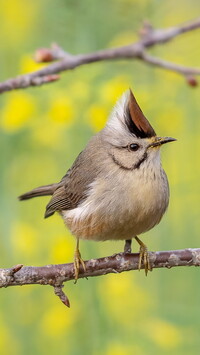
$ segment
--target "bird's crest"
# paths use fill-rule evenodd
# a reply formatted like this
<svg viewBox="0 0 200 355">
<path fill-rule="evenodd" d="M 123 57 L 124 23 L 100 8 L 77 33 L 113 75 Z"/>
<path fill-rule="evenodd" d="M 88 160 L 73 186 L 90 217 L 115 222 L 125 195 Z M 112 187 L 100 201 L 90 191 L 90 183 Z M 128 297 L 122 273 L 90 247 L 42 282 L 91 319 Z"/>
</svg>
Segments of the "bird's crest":
<svg viewBox="0 0 200 355">
<path fill-rule="evenodd" d="M 137 138 L 148 138 L 156 136 L 154 129 L 144 115 L 137 102 L 131 90 L 125 92 L 122 96 L 117 102 L 111 114 L 104 131 L 106 133 L 105 138 L 107 141 L 114 145 L 118 145 L 125 146 L 129 140 L 131 140 L 134 136 Z"/>
<path fill-rule="evenodd" d="M 128 127 L 129 131 L 139 138 L 147 138 L 151 137 L 156 136 L 156 134 L 153 128 L 150 124 L 149 122 L 144 115 L 137 102 L 131 90 L 130 90 L 126 112 L 125 121 Z"/>
</svg>

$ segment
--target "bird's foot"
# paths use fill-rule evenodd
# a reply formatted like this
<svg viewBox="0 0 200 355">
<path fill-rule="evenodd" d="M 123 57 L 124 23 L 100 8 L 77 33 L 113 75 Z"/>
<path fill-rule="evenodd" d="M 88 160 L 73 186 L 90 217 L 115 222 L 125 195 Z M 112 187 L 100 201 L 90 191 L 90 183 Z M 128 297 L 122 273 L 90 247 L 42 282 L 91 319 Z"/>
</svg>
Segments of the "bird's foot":
<svg viewBox="0 0 200 355">
<path fill-rule="evenodd" d="M 139 257 L 138 270 L 140 271 L 143 263 L 144 266 L 145 274 L 147 277 L 148 271 L 152 271 L 152 269 L 150 263 L 149 255 L 147 247 L 138 237 L 135 237 L 136 241 L 138 242 L 140 246 Z"/>
<path fill-rule="evenodd" d="M 78 278 L 79 274 L 80 266 L 81 264 L 84 271 L 85 273 L 86 271 L 86 267 L 84 262 L 82 258 L 81 259 L 81 254 L 78 248 L 78 246 L 75 251 L 74 260 L 74 270 L 75 282 L 73 283 L 77 283 Z"/>
</svg>

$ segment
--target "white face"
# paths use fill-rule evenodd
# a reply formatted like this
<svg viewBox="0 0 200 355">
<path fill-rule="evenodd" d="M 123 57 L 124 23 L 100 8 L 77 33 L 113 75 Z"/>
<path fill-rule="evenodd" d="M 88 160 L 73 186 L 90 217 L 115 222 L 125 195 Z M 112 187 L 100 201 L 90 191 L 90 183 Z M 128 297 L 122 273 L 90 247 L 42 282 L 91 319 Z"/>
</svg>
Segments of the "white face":
<svg viewBox="0 0 200 355">
<path fill-rule="evenodd" d="M 140 169 L 141 166 L 149 161 L 156 161 L 160 164 L 160 156 L 159 152 L 160 150 L 160 146 L 153 147 L 149 145 L 155 141 L 156 137 L 150 138 L 146 138 L 142 139 L 133 137 L 130 142 L 123 146 L 120 145 L 118 146 L 111 145 L 108 151 L 112 158 L 114 162 L 122 168 L 129 170 Z"/>
</svg>

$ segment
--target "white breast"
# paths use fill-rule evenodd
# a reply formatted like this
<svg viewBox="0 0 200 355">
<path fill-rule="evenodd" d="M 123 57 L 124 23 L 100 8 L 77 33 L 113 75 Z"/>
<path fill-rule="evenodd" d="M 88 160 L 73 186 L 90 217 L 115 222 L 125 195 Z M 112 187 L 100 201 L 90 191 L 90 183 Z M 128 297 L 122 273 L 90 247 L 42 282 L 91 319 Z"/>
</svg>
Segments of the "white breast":
<svg viewBox="0 0 200 355">
<path fill-rule="evenodd" d="M 78 207 L 69 211 L 62 211 L 62 215 L 65 222 L 73 234 L 82 239 L 102 240 L 119 239 L 128 239 L 145 232 L 158 224 L 167 208 L 169 200 L 169 191 L 167 178 L 164 171 L 159 164 L 157 165 L 153 164 L 146 169 L 145 165 L 140 169 L 132 171 L 118 170 L 117 174 L 113 171 L 110 175 L 103 179 L 99 178 L 92 183 L 88 191 L 88 198 Z"/>
</svg>

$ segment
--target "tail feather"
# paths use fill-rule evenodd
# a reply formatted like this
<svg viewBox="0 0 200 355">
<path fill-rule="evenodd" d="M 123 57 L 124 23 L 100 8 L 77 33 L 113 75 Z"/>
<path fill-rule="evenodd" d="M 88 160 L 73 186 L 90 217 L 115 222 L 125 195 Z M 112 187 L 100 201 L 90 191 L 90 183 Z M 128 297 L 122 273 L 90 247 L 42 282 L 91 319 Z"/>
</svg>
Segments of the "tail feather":
<svg viewBox="0 0 200 355">
<path fill-rule="evenodd" d="M 32 190 L 26 193 L 19 196 L 19 200 L 23 200 L 30 199 L 34 197 L 45 196 L 49 195 L 53 195 L 54 191 L 55 191 L 59 184 L 57 183 L 53 184 L 52 184 L 39 187 Z"/>
</svg>

